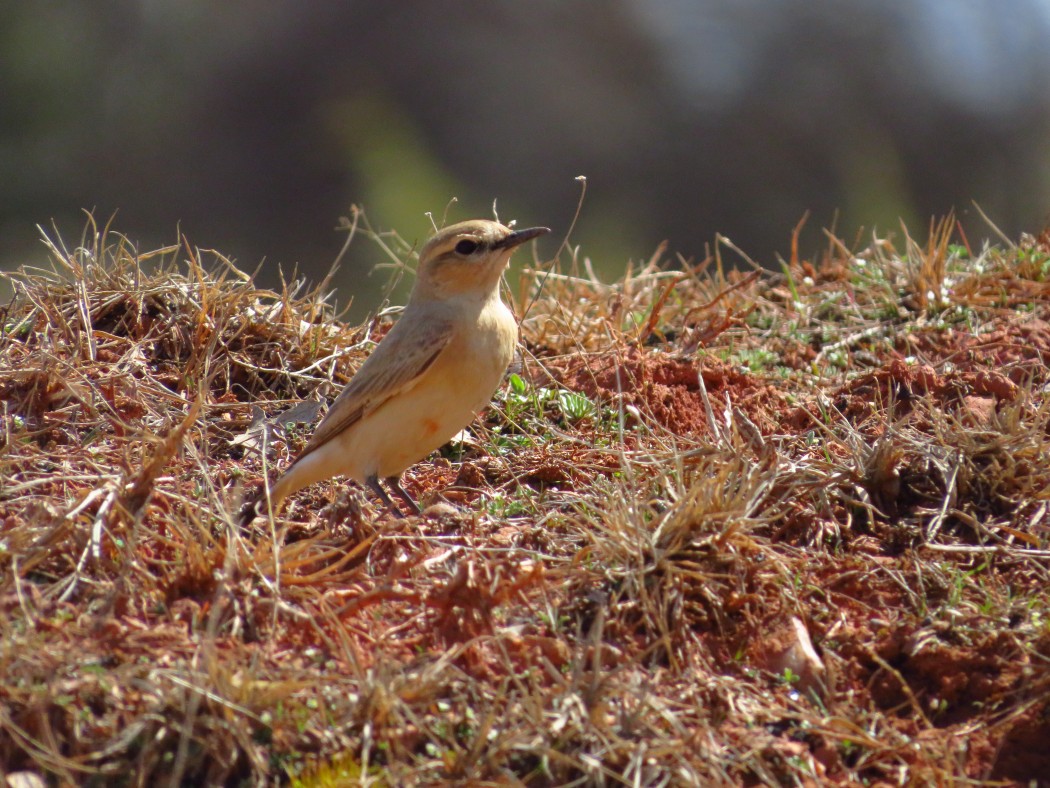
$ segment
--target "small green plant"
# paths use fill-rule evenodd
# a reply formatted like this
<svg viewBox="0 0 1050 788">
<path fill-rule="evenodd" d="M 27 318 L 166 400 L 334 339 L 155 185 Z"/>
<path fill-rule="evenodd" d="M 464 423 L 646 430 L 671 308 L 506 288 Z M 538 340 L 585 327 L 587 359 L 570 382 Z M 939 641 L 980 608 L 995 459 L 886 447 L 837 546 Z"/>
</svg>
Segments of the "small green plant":
<svg viewBox="0 0 1050 788">
<path fill-rule="evenodd" d="M 524 516 L 532 512 L 534 508 L 528 500 L 523 498 L 524 493 L 511 497 L 501 493 L 496 493 L 490 497 L 486 503 L 486 509 L 489 515 L 497 519 L 504 519 Z"/>
<path fill-rule="evenodd" d="M 557 393 L 557 402 L 562 412 L 570 422 L 574 422 L 595 417 L 599 410 L 596 404 L 582 394 L 563 390 Z"/>
<path fill-rule="evenodd" d="M 543 434 L 548 431 L 546 427 L 556 414 L 561 416 L 568 425 L 587 419 L 593 419 L 599 415 L 600 409 L 595 403 L 583 394 L 563 389 L 543 387 L 530 387 L 518 374 L 511 374 L 509 378 L 509 386 L 501 399 L 508 422 L 516 425 L 532 434 Z"/>
</svg>

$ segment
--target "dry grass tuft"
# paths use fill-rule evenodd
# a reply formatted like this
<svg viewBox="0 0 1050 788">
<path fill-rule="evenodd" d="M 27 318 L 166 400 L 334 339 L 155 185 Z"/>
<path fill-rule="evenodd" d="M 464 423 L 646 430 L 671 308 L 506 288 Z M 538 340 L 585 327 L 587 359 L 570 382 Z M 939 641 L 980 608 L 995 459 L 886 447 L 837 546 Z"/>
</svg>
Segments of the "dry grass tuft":
<svg viewBox="0 0 1050 788">
<path fill-rule="evenodd" d="M 477 783 L 552 784 L 843 784 L 1037 780 L 1049 773 L 1050 657 L 1050 234 L 974 250 L 950 218 L 932 223 L 926 240 L 879 238 L 856 250 L 834 237 L 813 261 L 794 251 L 779 273 L 732 270 L 723 255 L 742 254 L 723 238 L 699 266 L 658 253 L 615 283 L 602 283 L 584 258 L 524 270 L 513 293 L 522 322 L 524 364 L 466 438 L 409 471 L 407 485 L 432 508 L 423 519 L 387 520 L 362 492 L 333 482 L 305 490 L 270 528 L 239 534 L 230 523 L 244 484 L 284 462 L 306 436 L 308 423 L 391 323 L 384 314 L 354 328 L 340 324 L 323 285 L 263 291 L 224 257 L 183 244 L 143 254 L 112 230 L 90 224 L 76 249 L 47 238 L 52 267 L 12 273 L 16 294 L 0 325 L 0 765 L 63 784 L 203 785 L 287 782 L 297 785 Z M 394 238 L 373 235 L 396 261 L 403 251 Z"/>
</svg>

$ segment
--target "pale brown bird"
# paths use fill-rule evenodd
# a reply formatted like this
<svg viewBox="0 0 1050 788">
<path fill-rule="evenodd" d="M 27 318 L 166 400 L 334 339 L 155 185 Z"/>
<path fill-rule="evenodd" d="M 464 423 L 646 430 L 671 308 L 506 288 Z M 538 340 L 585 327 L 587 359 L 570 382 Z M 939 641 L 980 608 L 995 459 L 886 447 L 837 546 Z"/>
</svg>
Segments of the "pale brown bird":
<svg viewBox="0 0 1050 788">
<path fill-rule="evenodd" d="M 269 491 L 271 510 L 276 512 L 286 497 L 308 485 L 340 474 L 368 485 L 395 514 L 400 514 L 379 481 L 383 479 L 414 513 L 420 513 L 417 505 L 399 483 L 402 472 L 443 445 L 471 422 L 477 412 L 489 402 L 513 358 L 517 339 L 517 321 L 499 296 L 499 281 L 516 247 L 549 231 L 545 226 L 514 230 L 496 221 L 472 220 L 447 227 L 435 234 L 420 251 L 416 282 L 402 315 L 336 399 L 306 446 Z M 264 510 L 266 488 L 241 511 L 242 526 Z"/>
</svg>

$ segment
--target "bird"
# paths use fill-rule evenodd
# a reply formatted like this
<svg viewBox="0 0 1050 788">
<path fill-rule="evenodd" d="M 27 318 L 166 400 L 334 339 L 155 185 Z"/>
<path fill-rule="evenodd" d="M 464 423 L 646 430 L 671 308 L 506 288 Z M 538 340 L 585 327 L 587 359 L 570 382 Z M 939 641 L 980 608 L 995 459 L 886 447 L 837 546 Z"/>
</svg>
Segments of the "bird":
<svg viewBox="0 0 1050 788">
<path fill-rule="evenodd" d="M 551 231 L 546 226 L 515 230 L 496 221 L 478 219 L 454 224 L 436 232 L 421 248 L 414 286 L 401 316 L 339 394 L 302 451 L 269 489 L 269 509 L 276 514 L 285 498 L 310 484 L 340 475 L 367 485 L 396 517 L 403 516 L 379 480 L 383 480 L 414 515 L 421 509 L 400 484 L 401 473 L 455 437 L 491 399 L 515 356 L 519 328 L 513 313 L 500 298 L 499 283 L 514 251 L 523 244 Z M 239 523 L 242 528 L 266 510 L 267 486 L 247 502 L 240 512 Z"/>
</svg>

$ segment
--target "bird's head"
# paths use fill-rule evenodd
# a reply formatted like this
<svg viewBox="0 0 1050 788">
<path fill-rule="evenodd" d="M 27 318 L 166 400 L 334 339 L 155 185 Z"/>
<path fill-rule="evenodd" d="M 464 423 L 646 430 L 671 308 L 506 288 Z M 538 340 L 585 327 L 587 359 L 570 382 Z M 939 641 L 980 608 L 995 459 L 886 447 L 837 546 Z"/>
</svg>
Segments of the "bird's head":
<svg viewBox="0 0 1050 788">
<path fill-rule="evenodd" d="M 463 295 L 478 295 L 479 299 L 487 297 L 497 288 L 499 280 L 516 248 L 528 241 L 549 232 L 549 228 L 539 227 L 515 230 L 495 221 L 485 220 L 471 220 L 446 227 L 439 231 L 425 244 L 420 253 L 414 294 L 444 298 Z"/>
</svg>

